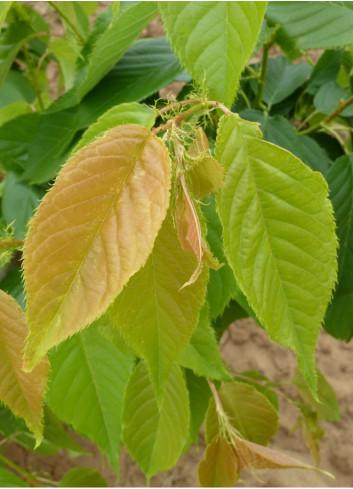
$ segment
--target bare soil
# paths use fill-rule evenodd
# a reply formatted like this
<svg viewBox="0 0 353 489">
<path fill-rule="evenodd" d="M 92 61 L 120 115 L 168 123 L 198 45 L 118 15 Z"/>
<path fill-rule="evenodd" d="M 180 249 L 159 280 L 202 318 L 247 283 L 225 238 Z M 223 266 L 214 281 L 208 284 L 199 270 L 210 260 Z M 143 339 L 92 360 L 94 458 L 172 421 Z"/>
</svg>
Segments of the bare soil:
<svg viewBox="0 0 353 489">
<path fill-rule="evenodd" d="M 349 344 L 338 341 L 322 332 L 319 339 L 317 351 L 317 362 L 320 369 L 334 388 L 339 400 L 341 409 L 341 422 L 323 424 L 326 434 L 321 443 L 321 460 L 320 467 L 332 473 L 336 479 L 331 479 L 324 474 L 294 469 L 286 470 L 269 470 L 257 472 L 258 480 L 247 471 L 242 474 L 243 481 L 237 486 L 273 487 L 353 487 L 353 408 L 352 403 L 353 343 Z M 295 355 L 272 342 L 264 331 L 259 328 L 251 319 L 236 321 L 225 333 L 221 341 L 221 350 L 223 359 L 230 371 L 237 372 L 254 368 L 273 380 L 289 380 L 293 374 L 296 367 Z M 111 486 L 130 487 L 145 486 L 146 482 L 140 469 L 123 449 L 120 461 L 120 479 L 119 483 L 106 460 L 92 443 L 74 435 L 77 440 L 93 454 L 70 459 L 66 451 L 60 451 L 57 455 L 49 457 L 34 454 L 14 444 L 9 446 L 6 455 L 21 466 L 35 471 L 46 472 L 53 480 L 59 480 L 71 467 L 86 466 L 101 470 Z M 271 447 L 313 465 L 314 461 L 305 446 L 300 431 L 290 432 L 298 413 L 287 401 L 280 399 L 280 428 L 270 443 Z M 179 461 L 173 469 L 159 474 L 151 480 L 151 487 L 198 487 L 197 465 L 203 457 L 204 441 L 200 434 L 199 445 L 191 448 Z"/>
</svg>

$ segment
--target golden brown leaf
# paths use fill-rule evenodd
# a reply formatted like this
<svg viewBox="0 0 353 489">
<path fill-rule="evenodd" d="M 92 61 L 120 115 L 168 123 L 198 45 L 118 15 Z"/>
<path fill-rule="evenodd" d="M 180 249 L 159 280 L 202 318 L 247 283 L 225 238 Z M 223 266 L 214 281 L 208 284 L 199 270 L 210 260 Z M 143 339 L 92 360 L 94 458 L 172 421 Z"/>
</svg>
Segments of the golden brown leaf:
<svg viewBox="0 0 353 489">
<path fill-rule="evenodd" d="M 187 188 L 184 175 L 180 174 L 180 179 L 182 191 L 182 195 L 177 203 L 176 216 L 176 222 L 179 240 L 184 250 L 188 252 L 194 253 L 197 259 L 197 266 L 189 280 L 182 286 L 184 287 L 190 285 L 196 281 L 200 274 L 202 269 L 202 258 L 203 254 L 202 243 L 202 233 L 199 218 L 195 207 Z"/>
<path fill-rule="evenodd" d="M 193 196 L 197 199 L 203 199 L 223 186 L 224 176 L 224 169 L 220 163 L 215 158 L 210 155 L 209 146 L 207 137 L 202 128 L 199 128 L 195 139 L 191 145 L 187 153 L 187 159 L 191 159 L 188 171 L 188 182 Z"/>
<path fill-rule="evenodd" d="M 22 370 L 22 356 L 25 345 L 25 341 L 28 331 L 23 312 L 15 300 L 11 296 L 0 290 L 0 380 L 0 400 L 4 402 L 13 412 L 17 416 L 22 417 L 25 421 L 28 427 L 34 434 L 39 445 L 43 435 L 42 416 L 43 416 L 42 403 L 43 395 L 46 387 L 48 370 L 48 363 L 46 358 L 31 373 L 27 373 Z"/>
<path fill-rule="evenodd" d="M 43 200 L 31 224 L 24 251 L 24 264 L 30 334 L 26 351 L 26 366 L 30 369 L 37 364 L 50 348 L 87 326 L 104 312 L 130 278 L 147 260 L 169 204 L 170 172 L 170 159 L 163 142 L 142 126 L 131 124 L 117 127 L 105 133 L 104 137 L 98 139 L 75 154 L 62 169 L 53 187 Z"/>
<path fill-rule="evenodd" d="M 240 471 L 247 467 L 254 469 L 265 469 L 269 468 L 274 469 L 279 469 L 292 468 L 305 469 L 318 470 L 332 477 L 332 475 L 327 472 L 319 470 L 315 467 L 305 464 L 294 458 L 285 454 L 264 446 L 236 437 L 235 444 L 235 450 L 238 460 Z"/>
<path fill-rule="evenodd" d="M 199 465 L 199 480 L 202 487 L 232 487 L 238 479 L 239 475 L 237 468 L 237 457 L 234 451 L 234 447 L 222 436 L 216 436 L 207 447 L 204 458 Z"/>
</svg>

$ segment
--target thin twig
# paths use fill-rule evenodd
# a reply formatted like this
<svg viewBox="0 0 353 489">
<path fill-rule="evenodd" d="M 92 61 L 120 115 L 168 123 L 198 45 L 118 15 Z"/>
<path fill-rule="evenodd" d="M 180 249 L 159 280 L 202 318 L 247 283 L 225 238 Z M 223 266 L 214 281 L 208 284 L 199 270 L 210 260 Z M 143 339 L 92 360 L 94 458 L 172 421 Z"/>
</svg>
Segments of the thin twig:
<svg viewBox="0 0 353 489">
<path fill-rule="evenodd" d="M 177 102 L 175 102 L 172 104 L 168 106 L 164 107 L 158 111 L 160 115 L 183 106 L 188 105 L 198 104 L 202 104 L 209 107 L 214 107 L 218 108 L 224 112 L 225 114 L 229 115 L 231 112 L 225 105 L 220 102 L 216 101 L 212 101 L 199 99 L 188 99 L 190 100 L 185 100 Z"/>
<path fill-rule="evenodd" d="M 190 117 L 195 113 L 201 110 L 205 109 L 205 104 L 201 103 L 194 106 L 184 112 L 182 112 L 173 118 L 169 119 L 166 124 L 162 124 L 156 128 L 155 127 L 152 131 L 153 134 L 157 134 L 168 129 L 174 124 L 177 126 L 185 119 Z"/>
<path fill-rule="evenodd" d="M 326 124 L 330 122 L 338 116 L 346 108 L 353 103 L 353 95 L 349 97 L 349 98 L 339 105 L 337 109 L 331 114 L 325 118 L 323 122 Z"/>
<path fill-rule="evenodd" d="M 28 473 L 20 467 L 15 463 L 10 460 L 6 457 L 4 455 L 0 454 L 0 461 L 11 468 L 17 473 L 25 479 L 25 481 L 29 483 L 32 487 L 40 487 L 39 483 L 38 482 L 32 475 Z"/>
<path fill-rule="evenodd" d="M 21 248 L 24 244 L 24 240 L 21 240 L 18 239 L 14 240 L 8 240 L 0 241 L 0 250 L 9 249 L 16 249 Z"/>
<path fill-rule="evenodd" d="M 343 102 L 330 114 L 322 121 L 321 122 L 302 131 L 299 131 L 298 134 L 302 135 L 309 134 L 316 131 L 321 128 L 325 129 L 325 130 L 329 129 L 325 126 L 328 124 L 337 117 L 349 106 L 353 103 L 353 95 Z"/>
<path fill-rule="evenodd" d="M 165 123 L 152 130 L 153 134 L 157 134 L 170 128 L 174 123 L 177 127 L 184 120 L 190 117 L 194 114 L 202 110 L 204 110 L 210 107 L 218 108 L 227 115 L 231 115 L 231 112 L 225 105 L 220 102 L 216 101 L 212 101 L 197 99 L 191 99 L 174 103 L 159 110 L 160 115 L 164 114 L 167 112 L 186 105 L 190 105 L 195 104 L 194 106 L 187 110 L 170 119 Z"/>
</svg>

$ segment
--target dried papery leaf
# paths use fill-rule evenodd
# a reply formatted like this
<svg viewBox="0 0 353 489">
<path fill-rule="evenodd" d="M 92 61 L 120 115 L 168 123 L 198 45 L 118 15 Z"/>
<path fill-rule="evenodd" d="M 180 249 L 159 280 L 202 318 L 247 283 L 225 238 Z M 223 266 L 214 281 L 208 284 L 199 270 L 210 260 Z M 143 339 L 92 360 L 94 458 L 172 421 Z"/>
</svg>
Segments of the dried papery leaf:
<svg viewBox="0 0 353 489">
<path fill-rule="evenodd" d="M 330 473 L 321 470 L 315 467 L 305 464 L 298 460 L 292 457 L 267 447 L 251 442 L 236 437 L 234 449 L 238 457 L 239 467 L 241 471 L 246 467 L 256 469 L 268 469 L 266 468 L 278 469 L 293 468 L 317 470 L 331 477 L 333 477 Z"/>
<path fill-rule="evenodd" d="M 12 297 L 0 290 L 0 356 L 1 360 L 0 365 L 0 401 L 3 401 L 13 412 L 17 416 L 22 417 L 25 421 L 28 427 L 34 434 L 38 445 L 39 445 L 43 437 L 42 415 L 43 417 L 42 400 L 47 383 L 48 365 L 47 359 L 44 359 L 31 373 L 27 373 L 22 370 L 22 356 L 25 345 L 25 341 L 28 331 L 26 324 L 24 315 L 20 307 Z"/>
<path fill-rule="evenodd" d="M 32 369 L 51 347 L 58 344 L 71 335 L 87 326 L 104 312 L 133 274 L 142 267 L 150 253 L 169 204 L 170 170 L 170 160 L 163 142 L 142 126 L 130 124 L 117 127 L 75 154 L 64 167 L 58 177 L 55 184 L 43 200 L 31 224 L 24 252 L 24 271 L 27 293 L 28 317 L 30 332 L 26 352 L 26 367 Z"/>
<path fill-rule="evenodd" d="M 198 471 L 200 483 L 202 487 L 232 487 L 237 481 L 239 476 L 237 460 L 233 445 L 231 445 L 224 437 L 216 436 L 207 447 L 204 458 L 200 463 Z"/>
</svg>

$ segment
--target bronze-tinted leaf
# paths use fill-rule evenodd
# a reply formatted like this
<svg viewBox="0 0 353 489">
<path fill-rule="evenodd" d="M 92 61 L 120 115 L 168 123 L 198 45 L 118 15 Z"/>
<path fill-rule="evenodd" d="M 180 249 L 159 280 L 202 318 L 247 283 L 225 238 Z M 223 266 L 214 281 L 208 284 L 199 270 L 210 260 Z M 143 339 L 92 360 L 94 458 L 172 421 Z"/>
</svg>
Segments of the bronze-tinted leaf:
<svg viewBox="0 0 353 489">
<path fill-rule="evenodd" d="M 142 126 L 131 124 L 117 127 L 106 132 L 104 136 L 77 152 L 62 169 L 54 186 L 43 200 L 31 224 L 24 252 L 24 264 L 30 333 L 26 351 L 26 366 L 30 369 L 35 366 L 50 348 L 88 325 L 104 312 L 133 274 L 143 266 L 150 253 L 169 204 L 170 170 L 170 160 L 163 142 Z"/>
<path fill-rule="evenodd" d="M 0 290 L 0 380 L 0 401 L 4 402 L 16 415 L 24 419 L 28 427 L 34 434 L 39 445 L 43 436 L 42 415 L 43 417 L 42 400 L 47 381 L 48 363 L 46 359 L 41 362 L 31 373 L 27 373 L 22 370 L 22 356 L 25 345 L 25 341 L 28 331 L 25 321 L 24 315 L 20 307 L 12 297 Z"/>
<path fill-rule="evenodd" d="M 199 480 L 202 487 L 232 487 L 236 482 L 239 476 L 237 458 L 233 447 L 226 439 L 221 436 L 216 436 L 207 447 L 204 458 L 199 465 Z"/>
<path fill-rule="evenodd" d="M 184 250 L 188 252 L 194 253 L 197 259 L 197 266 L 189 280 L 182 286 L 184 287 L 190 285 L 196 281 L 200 274 L 202 269 L 202 258 L 203 254 L 202 243 L 202 234 L 200 220 L 194 204 L 187 188 L 184 175 L 181 175 L 180 178 L 182 194 L 177 204 L 176 213 L 176 222 L 179 240 Z"/>
<path fill-rule="evenodd" d="M 224 169 L 220 163 L 214 158 L 210 154 L 208 139 L 201 126 L 197 131 L 195 139 L 188 150 L 186 158 L 188 163 L 188 170 L 187 174 L 188 178 L 188 182 L 193 196 L 197 199 L 203 199 L 223 186 L 224 174 Z"/>
<path fill-rule="evenodd" d="M 236 448 L 235 449 L 241 470 L 246 467 L 257 469 L 268 469 L 266 468 L 279 469 L 292 468 L 305 469 L 320 470 L 312 466 L 305 464 L 294 458 L 285 454 L 261 445 L 241 439 L 237 437 L 235 444 Z M 322 471 L 320 471 L 332 477 L 328 472 Z"/>
</svg>

